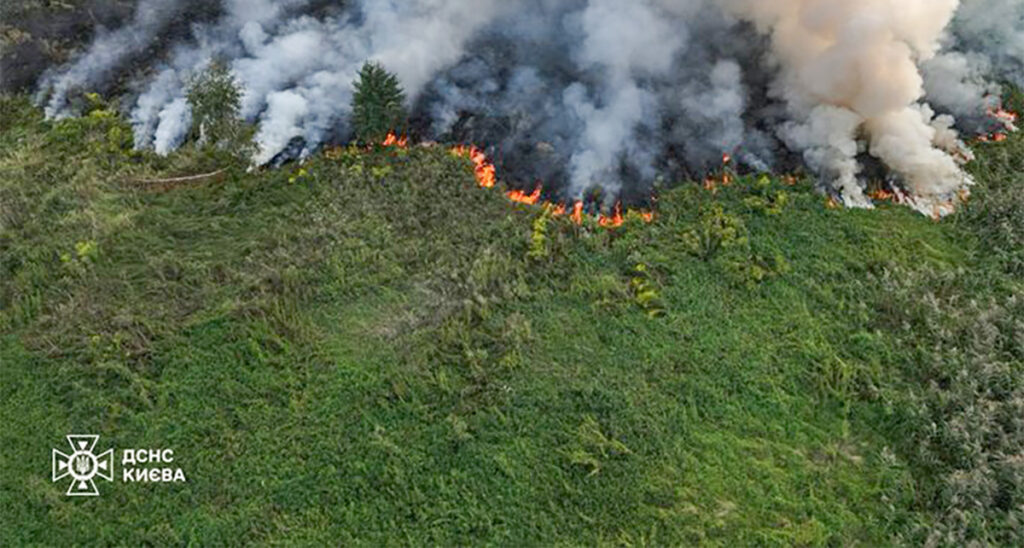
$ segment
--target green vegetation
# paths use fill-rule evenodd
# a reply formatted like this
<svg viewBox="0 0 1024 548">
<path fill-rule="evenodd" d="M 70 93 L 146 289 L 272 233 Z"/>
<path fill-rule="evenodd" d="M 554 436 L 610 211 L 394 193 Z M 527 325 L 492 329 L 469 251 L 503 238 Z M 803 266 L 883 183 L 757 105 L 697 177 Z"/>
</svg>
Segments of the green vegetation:
<svg viewBox="0 0 1024 548">
<path fill-rule="evenodd" d="M 192 134 L 193 140 L 200 145 L 212 149 L 228 150 L 239 158 L 249 158 L 253 149 L 251 142 L 251 132 L 240 116 L 242 91 L 227 65 L 218 61 L 213 61 L 208 68 L 195 76 L 190 83 L 187 95 L 187 100 L 190 107 L 193 127 Z"/>
<path fill-rule="evenodd" d="M 193 138 L 204 145 L 225 147 L 238 145 L 246 130 L 245 124 L 241 119 L 239 114 L 242 108 L 242 90 L 229 69 L 221 61 L 213 61 L 207 69 L 194 77 L 188 85 L 187 99 L 193 121 Z"/>
<path fill-rule="evenodd" d="M 401 135 L 406 133 L 407 117 L 404 93 L 396 76 L 390 73 L 379 64 L 367 61 L 360 71 L 358 80 L 354 83 L 355 91 L 352 102 L 352 122 L 354 134 L 359 142 L 365 144 L 381 144 L 390 133 Z"/>
<path fill-rule="evenodd" d="M 499 192 L 477 189 L 471 165 L 440 148 L 336 149 L 300 165 L 247 174 L 244 162 L 229 163 L 224 177 L 173 186 L 142 182 L 201 172 L 210 160 L 192 146 L 166 158 L 131 151 L 126 124 L 101 105 L 82 118 L 48 123 L 20 97 L 0 99 L 0 460 L 0 544 L 259 544 L 760 545 L 1020 544 L 1023 502 L 1024 309 L 1021 292 L 1024 138 L 978 148 L 976 199 L 956 217 L 939 223 L 892 204 L 873 211 L 827 209 L 809 184 L 743 177 L 714 194 L 687 184 L 662 194 L 651 225 L 631 215 L 619 230 L 577 225 L 542 208 L 511 205 Z M 50 453 L 70 433 L 98 433 L 103 448 L 172 448 L 187 484 L 100 483 L 98 499 L 69 499 L 49 477 Z"/>
</svg>

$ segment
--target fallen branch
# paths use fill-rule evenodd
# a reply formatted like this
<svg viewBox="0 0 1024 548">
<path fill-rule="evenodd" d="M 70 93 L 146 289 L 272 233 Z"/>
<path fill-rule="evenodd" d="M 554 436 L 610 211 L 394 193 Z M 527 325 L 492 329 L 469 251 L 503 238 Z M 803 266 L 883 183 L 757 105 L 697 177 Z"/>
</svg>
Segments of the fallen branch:
<svg viewBox="0 0 1024 548">
<path fill-rule="evenodd" d="M 223 168 L 212 172 L 198 175 L 159 179 L 143 180 L 137 180 L 132 182 L 135 184 L 150 186 L 172 186 L 178 184 L 203 181 L 214 178 L 224 173 L 227 170 Z"/>
</svg>

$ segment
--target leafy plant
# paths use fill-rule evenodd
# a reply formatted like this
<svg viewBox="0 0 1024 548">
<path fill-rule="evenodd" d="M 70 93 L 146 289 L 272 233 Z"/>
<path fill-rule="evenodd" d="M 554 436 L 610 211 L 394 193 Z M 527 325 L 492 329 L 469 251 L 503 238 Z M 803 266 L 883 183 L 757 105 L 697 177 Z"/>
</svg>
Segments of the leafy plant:
<svg viewBox="0 0 1024 548">
<path fill-rule="evenodd" d="M 194 76 L 190 82 L 187 94 L 187 100 L 191 109 L 193 137 L 199 145 L 233 150 L 244 155 L 250 147 L 248 131 L 240 117 L 241 99 L 242 94 L 240 86 L 228 67 L 222 62 L 214 61 L 203 71 Z"/>
<path fill-rule="evenodd" d="M 586 415 L 578 426 L 574 436 L 572 442 L 563 448 L 562 452 L 572 465 L 580 467 L 587 471 L 587 476 L 594 476 L 600 473 L 605 463 L 614 459 L 621 459 L 632 455 L 633 451 L 621 441 L 608 434 L 605 429 L 593 415 Z"/>
<path fill-rule="evenodd" d="M 750 195 L 743 199 L 743 203 L 750 209 L 756 212 L 767 215 L 778 215 L 782 213 L 789 203 L 789 195 L 785 190 L 773 188 L 772 181 L 770 177 L 764 175 L 758 178 L 750 190 Z"/>
<path fill-rule="evenodd" d="M 764 255 L 747 251 L 748 252 L 727 257 L 722 261 L 724 269 L 732 280 L 742 285 L 752 288 L 765 281 L 779 275 L 787 273 L 791 268 L 788 261 L 780 254 Z"/>
<path fill-rule="evenodd" d="M 659 293 L 657 285 L 651 274 L 650 269 L 646 263 L 637 263 L 633 270 L 633 275 L 630 280 L 630 286 L 633 296 L 634 302 L 652 318 L 660 316 L 665 313 L 665 305 Z"/>
<path fill-rule="evenodd" d="M 682 235 L 683 242 L 689 252 L 704 261 L 710 261 L 718 255 L 721 251 L 746 246 L 748 242 L 745 225 L 739 217 L 725 212 L 723 206 L 715 202 L 710 208 L 703 211 L 697 222 L 697 226 L 687 230 Z"/>
<path fill-rule="evenodd" d="M 550 210 L 546 207 L 539 216 L 534 219 L 532 226 L 529 249 L 526 256 L 530 259 L 542 259 L 549 256 L 547 232 L 550 219 Z"/>
<path fill-rule="evenodd" d="M 355 91 L 352 102 L 352 119 L 353 129 L 357 140 L 366 144 L 378 144 L 383 142 L 389 133 L 405 134 L 407 122 L 407 112 L 405 106 L 406 97 L 396 76 L 385 69 L 378 63 L 367 62 L 360 71 L 358 79 L 354 85 Z"/>
</svg>

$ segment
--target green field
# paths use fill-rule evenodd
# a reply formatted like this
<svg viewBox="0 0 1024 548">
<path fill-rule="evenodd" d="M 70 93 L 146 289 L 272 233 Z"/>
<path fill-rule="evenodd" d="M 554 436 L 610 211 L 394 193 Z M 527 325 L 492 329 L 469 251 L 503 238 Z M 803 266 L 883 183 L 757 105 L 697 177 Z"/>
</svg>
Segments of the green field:
<svg viewBox="0 0 1024 548">
<path fill-rule="evenodd" d="M 0 100 L 0 546 L 39 544 L 678 545 L 762 545 L 1013 544 L 1024 539 L 1024 225 L 1024 138 L 977 147 L 975 198 L 959 214 L 938 222 L 891 203 L 872 211 L 831 209 L 810 184 L 744 177 L 714 193 L 688 183 L 660 193 L 653 224 L 633 217 L 615 231 L 552 217 L 539 207 L 511 205 L 498 190 L 477 189 L 470 163 L 439 147 L 323 153 L 304 164 L 253 173 L 230 162 L 224 176 L 188 184 L 152 185 L 143 181 L 213 171 L 226 160 L 188 147 L 166 159 L 130 151 L 130 127 L 107 110 L 59 123 L 45 122 L 23 97 Z M 99 434 L 99 448 L 172 448 L 186 483 L 124 483 L 102 481 L 96 498 L 65 497 L 66 483 L 50 481 L 51 448 L 66 449 L 66 434 Z"/>
</svg>

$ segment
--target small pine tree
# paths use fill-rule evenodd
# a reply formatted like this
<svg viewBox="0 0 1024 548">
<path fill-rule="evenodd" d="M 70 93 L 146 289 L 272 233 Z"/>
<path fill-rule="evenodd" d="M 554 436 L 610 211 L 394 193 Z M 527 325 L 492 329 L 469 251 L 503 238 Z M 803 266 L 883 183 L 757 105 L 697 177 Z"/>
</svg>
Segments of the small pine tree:
<svg viewBox="0 0 1024 548">
<path fill-rule="evenodd" d="M 372 144 L 382 143 L 389 133 L 404 134 L 406 130 L 407 114 L 405 107 L 405 95 L 396 76 L 390 73 L 377 63 L 367 62 L 360 71 L 359 78 L 354 84 L 355 92 L 352 102 L 352 119 L 353 129 L 357 140 L 363 143 Z"/>
<path fill-rule="evenodd" d="M 227 65 L 215 60 L 205 70 L 193 77 L 189 84 L 187 95 L 187 99 L 192 111 L 192 128 L 193 136 L 201 145 L 230 146 L 237 144 L 241 141 L 245 132 L 244 125 L 240 119 L 241 89 Z"/>
</svg>

